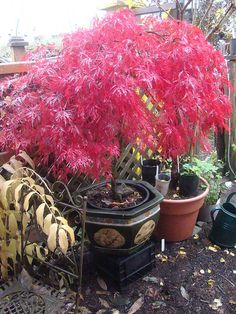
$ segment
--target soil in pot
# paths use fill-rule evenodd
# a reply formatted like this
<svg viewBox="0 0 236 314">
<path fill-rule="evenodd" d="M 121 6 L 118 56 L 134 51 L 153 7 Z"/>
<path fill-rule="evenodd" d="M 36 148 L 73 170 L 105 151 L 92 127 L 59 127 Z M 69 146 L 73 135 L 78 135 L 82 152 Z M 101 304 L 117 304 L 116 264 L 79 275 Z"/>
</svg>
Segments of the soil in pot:
<svg viewBox="0 0 236 314">
<path fill-rule="evenodd" d="M 94 188 L 96 189 L 92 189 L 87 193 L 88 199 L 88 203 L 95 208 L 104 208 L 117 210 L 120 209 L 124 210 L 125 209 L 130 209 L 143 203 L 148 199 L 149 195 L 148 190 L 143 187 L 138 185 L 134 186 L 127 185 L 123 183 L 117 185 L 116 193 L 118 194 L 119 198 L 118 200 L 114 198 L 113 192 L 110 184 L 105 185 Z"/>
</svg>

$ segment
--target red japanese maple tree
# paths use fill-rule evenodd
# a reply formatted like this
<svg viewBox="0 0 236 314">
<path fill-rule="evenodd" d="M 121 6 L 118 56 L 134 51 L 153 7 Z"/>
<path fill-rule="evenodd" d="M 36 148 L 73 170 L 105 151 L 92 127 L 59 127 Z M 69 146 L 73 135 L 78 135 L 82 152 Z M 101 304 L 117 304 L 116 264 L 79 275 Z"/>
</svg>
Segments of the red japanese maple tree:
<svg viewBox="0 0 236 314">
<path fill-rule="evenodd" d="M 228 98 L 224 95 L 223 88 L 228 82 L 224 57 L 207 42 L 202 32 L 197 28 L 184 22 L 169 20 L 159 21 L 153 17 L 140 21 L 128 9 L 108 15 L 101 21 L 96 20 L 90 29 L 83 29 L 65 36 L 61 53 L 56 59 L 37 62 L 27 74 L 14 81 L 13 88 L 7 89 L 12 101 L 6 107 L 7 113 L 2 123 L 0 138 L 1 147 L 8 150 L 35 150 L 42 163 L 47 163 L 50 155 L 53 170 L 58 174 L 70 172 L 85 173 L 97 178 L 101 174 L 106 175 L 111 173 L 112 161 L 120 155 L 120 142 L 135 143 L 137 139 L 142 148 L 146 145 L 153 149 L 161 146 L 163 156 L 175 157 L 188 151 L 190 145 L 198 140 L 203 143 L 211 127 L 225 128 L 231 109 Z M 154 114 L 148 110 L 140 96 L 140 92 L 145 93 L 152 101 L 156 108 Z"/>
</svg>

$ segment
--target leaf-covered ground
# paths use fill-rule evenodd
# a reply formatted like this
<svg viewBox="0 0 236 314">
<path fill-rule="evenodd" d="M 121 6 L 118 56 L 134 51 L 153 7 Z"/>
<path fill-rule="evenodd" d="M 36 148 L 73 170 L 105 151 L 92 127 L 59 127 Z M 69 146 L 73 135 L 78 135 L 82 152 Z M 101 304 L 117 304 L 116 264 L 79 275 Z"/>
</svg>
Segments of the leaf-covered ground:
<svg viewBox="0 0 236 314">
<path fill-rule="evenodd" d="M 140 314 L 147 314 L 156 313 L 160 314 L 185 313 L 218 313 L 225 314 L 236 313 L 236 249 L 228 249 L 224 250 L 212 244 L 207 238 L 210 227 L 209 225 L 204 225 L 200 233 L 186 241 L 167 244 L 165 252 L 160 254 L 160 246 L 157 242 L 156 255 L 156 267 L 142 278 L 131 284 L 127 288 L 125 292 L 121 293 L 117 292 L 111 284 L 99 276 L 86 258 L 85 261 L 85 268 L 83 290 L 83 299 L 80 303 L 80 312 L 85 314 L 88 313 Z"/>
</svg>

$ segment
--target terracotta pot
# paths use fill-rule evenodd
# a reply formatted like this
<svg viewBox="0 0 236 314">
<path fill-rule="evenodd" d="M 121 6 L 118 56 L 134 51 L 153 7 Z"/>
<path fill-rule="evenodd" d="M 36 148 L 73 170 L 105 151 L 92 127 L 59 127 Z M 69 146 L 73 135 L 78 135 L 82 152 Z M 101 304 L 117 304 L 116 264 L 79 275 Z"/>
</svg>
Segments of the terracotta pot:
<svg viewBox="0 0 236 314">
<path fill-rule="evenodd" d="M 197 196 L 190 198 L 182 200 L 173 200 L 165 199 L 161 202 L 160 207 L 160 218 L 156 228 L 154 232 L 155 237 L 159 239 L 164 239 L 167 241 L 181 241 L 186 239 L 191 236 L 196 222 L 200 207 L 203 205 L 205 198 L 209 191 L 209 186 L 206 180 L 201 177 L 201 181 L 206 184 L 207 188 L 203 193 Z"/>
</svg>

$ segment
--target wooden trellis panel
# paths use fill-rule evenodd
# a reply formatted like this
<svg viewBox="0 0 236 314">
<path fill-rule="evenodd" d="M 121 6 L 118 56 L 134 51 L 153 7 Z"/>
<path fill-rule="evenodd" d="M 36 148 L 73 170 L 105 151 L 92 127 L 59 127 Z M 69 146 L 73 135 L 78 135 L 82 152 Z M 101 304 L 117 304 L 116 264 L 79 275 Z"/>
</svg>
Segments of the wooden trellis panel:
<svg viewBox="0 0 236 314">
<path fill-rule="evenodd" d="M 136 147 L 131 144 L 129 144 L 119 159 L 116 166 L 116 169 L 120 179 L 132 179 L 141 180 L 141 159 L 140 161 L 141 154 L 140 150 L 136 145 Z M 153 154 L 151 150 L 147 148 L 142 154 L 143 159 L 151 159 Z"/>
<path fill-rule="evenodd" d="M 153 154 L 153 152 L 148 148 L 146 148 L 141 154 L 141 151 L 137 146 L 130 144 L 129 144 L 119 159 L 116 166 L 116 170 L 119 175 L 120 180 L 121 179 L 133 179 L 140 180 L 142 179 L 141 172 L 141 160 L 140 158 L 142 154 L 142 159 L 148 159 L 152 158 Z M 144 93 L 140 93 L 140 97 L 141 96 L 143 101 L 146 105 L 149 110 L 155 114 L 157 114 L 157 110 L 156 106 L 151 103 L 150 98 L 145 95 Z"/>
</svg>

